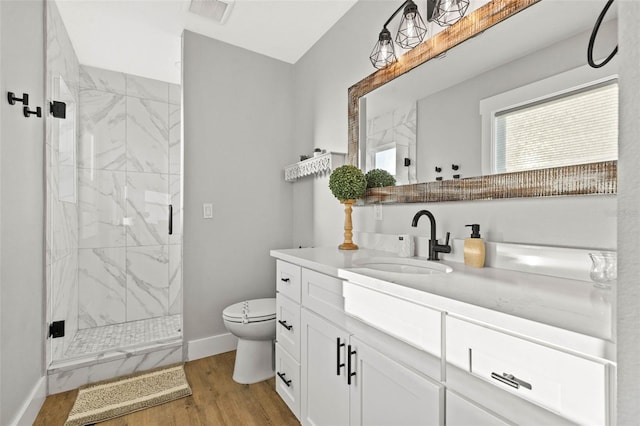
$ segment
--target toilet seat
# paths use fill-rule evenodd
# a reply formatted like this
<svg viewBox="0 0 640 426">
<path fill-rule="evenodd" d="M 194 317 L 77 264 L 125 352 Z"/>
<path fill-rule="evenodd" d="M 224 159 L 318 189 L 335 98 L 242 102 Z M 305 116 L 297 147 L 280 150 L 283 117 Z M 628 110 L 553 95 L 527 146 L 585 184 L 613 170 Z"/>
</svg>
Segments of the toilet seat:
<svg viewBox="0 0 640 426">
<path fill-rule="evenodd" d="M 239 323 L 253 323 L 274 320 L 276 317 L 276 305 L 275 298 L 266 298 L 264 299 L 257 299 L 240 302 L 227 307 L 223 311 L 223 319 L 230 322 Z"/>
</svg>

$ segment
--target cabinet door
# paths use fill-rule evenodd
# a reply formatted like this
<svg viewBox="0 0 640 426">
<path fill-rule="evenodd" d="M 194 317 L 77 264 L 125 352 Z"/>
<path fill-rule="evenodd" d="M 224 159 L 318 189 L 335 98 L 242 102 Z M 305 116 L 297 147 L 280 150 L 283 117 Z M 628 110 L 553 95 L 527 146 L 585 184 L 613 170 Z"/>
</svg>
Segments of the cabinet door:
<svg viewBox="0 0 640 426">
<path fill-rule="evenodd" d="M 351 341 L 351 349 L 356 353 L 351 355 L 351 371 L 357 374 L 351 378 L 350 394 L 351 406 L 350 411 L 351 425 L 443 425 L 444 395 L 443 386 L 399 364 L 352 336 Z"/>
<path fill-rule="evenodd" d="M 512 424 L 502 419 L 482 408 L 466 400 L 454 393 L 447 391 L 446 396 L 446 419 L 447 426 L 467 426 L 471 425 L 486 426 L 508 426 Z"/>
<path fill-rule="evenodd" d="M 324 319 L 302 308 L 301 313 L 302 332 L 301 349 L 301 365 L 303 373 L 301 406 L 302 412 L 302 424 L 320 426 L 326 425 L 337 426 L 349 424 L 349 391 L 346 375 L 346 352 L 349 335 L 343 330 Z"/>
</svg>

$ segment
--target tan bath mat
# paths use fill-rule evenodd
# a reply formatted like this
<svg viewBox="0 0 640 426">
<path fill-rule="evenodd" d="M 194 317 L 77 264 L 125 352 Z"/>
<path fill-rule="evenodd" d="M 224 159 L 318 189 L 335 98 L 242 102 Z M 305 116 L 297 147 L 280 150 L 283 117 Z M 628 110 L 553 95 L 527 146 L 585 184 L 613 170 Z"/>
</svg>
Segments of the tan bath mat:
<svg viewBox="0 0 640 426">
<path fill-rule="evenodd" d="M 191 395 L 192 391 L 186 379 L 183 363 L 146 372 L 138 373 L 81 387 L 67 420 L 64 426 L 81 426 L 107 420 L 177 399 Z"/>
</svg>

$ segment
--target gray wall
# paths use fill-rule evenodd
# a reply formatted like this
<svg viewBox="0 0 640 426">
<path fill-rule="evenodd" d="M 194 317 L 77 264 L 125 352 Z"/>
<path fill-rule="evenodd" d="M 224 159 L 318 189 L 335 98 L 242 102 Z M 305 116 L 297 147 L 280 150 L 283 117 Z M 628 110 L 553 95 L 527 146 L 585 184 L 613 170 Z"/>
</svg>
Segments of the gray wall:
<svg viewBox="0 0 640 426">
<path fill-rule="evenodd" d="M 30 107 L 43 106 L 44 86 L 44 6 L 43 1 L 1 1 L 0 6 L 0 51 L 2 55 L 0 90 L 3 97 L 0 108 L 0 219 L 0 291 L 2 295 L 0 311 L 0 340 L 2 347 L 0 370 L 0 424 L 6 425 L 13 419 L 44 372 L 43 353 L 44 333 L 43 329 L 44 247 L 44 122 L 42 118 L 23 118 L 21 106 L 10 106 L 4 97 L 8 91 L 30 93 Z"/>
<path fill-rule="evenodd" d="M 284 181 L 283 166 L 292 163 L 293 70 L 291 65 L 239 48 L 186 31 L 183 41 L 184 151 L 184 332 L 186 341 L 226 333 L 221 316 L 224 308 L 232 303 L 259 297 L 275 297 L 275 263 L 269 256 L 269 249 L 292 247 L 292 186 Z M 202 203 L 213 202 L 213 220 L 202 219 Z"/>
<path fill-rule="evenodd" d="M 468 223 L 481 223 L 483 236 L 487 240 L 583 247 L 616 248 L 616 198 L 609 196 L 586 196 L 542 199 L 505 200 L 462 203 L 409 204 L 383 207 L 383 221 L 374 221 L 373 207 L 357 207 L 354 211 L 354 229 L 358 231 L 393 233 L 406 232 L 423 235 L 428 231 L 424 224 L 415 229 L 410 227 L 411 218 L 415 212 L 423 208 L 431 209 L 438 221 L 438 235 L 441 239 L 448 230 L 452 237 L 461 238 L 468 236 L 464 225 Z M 393 10 L 393 2 L 365 2 L 357 3 L 296 65 L 296 135 L 297 151 L 316 146 L 339 152 L 347 152 L 347 88 L 374 71 L 368 59 L 381 25 Z M 304 198 L 306 194 L 295 193 L 294 205 L 310 219 L 306 226 L 313 229 L 313 246 L 333 246 L 342 242 L 343 208 L 328 191 L 328 178 L 315 178 L 313 182 L 313 204 L 309 205 Z M 308 239 L 297 227 L 294 236 L 294 243 Z"/>
<path fill-rule="evenodd" d="M 619 425 L 636 425 L 640 416 L 640 387 L 637 382 L 640 375 L 640 334 L 638 326 L 640 322 L 640 261 L 640 242 L 638 238 L 640 234 L 640 170 L 637 166 L 640 162 L 640 146 L 638 139 L 640 132 L 640 100 L 637 95 L 640 91 L 640 35 L 637 24 L 640 19 L 640 3 L 633 1 L 623 1 L 618 3 L 620 20 L 619 55 L 620 67 L 620 119 L 618 221 L 618 255 L 619 269 L 617 293 L 618 371 L 618 389 L 617 412 Z"/>
<path fill-rule="evenodd" d="M 382 24 L 399 5 L 394 1 L 358 1 L 295 65 L 295 155 L 307 153 L 317 147 L 336 152 L 347 153 L 347 88 L 374 71 L 368 57 L 377 39 Z M 294 213 L 295 218 L 294 245 L 332 246 L 342 242 L 344 216 L 343 207 L 328 190 L 328 176 L 300 180 L 294 184 Z M 362 230 L 357 220 L 354 228 Z"/>
</svg>

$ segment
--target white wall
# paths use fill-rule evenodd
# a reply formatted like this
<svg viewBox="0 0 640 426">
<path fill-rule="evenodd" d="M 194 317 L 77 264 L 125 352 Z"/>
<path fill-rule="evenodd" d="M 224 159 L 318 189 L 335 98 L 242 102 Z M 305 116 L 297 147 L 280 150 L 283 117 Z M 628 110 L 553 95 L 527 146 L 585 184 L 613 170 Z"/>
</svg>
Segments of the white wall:
<svg viewBox="0 0 640 426">
<path fill-rule="evenodd" d="M 442 238 L 447 231 L 457 238 L 466 237 L 465 223 L 480 223 L 483 236 L 488 240 L 584 247 L 616 248 L 616 198 L 609 196 L 587 196 L 544 199 L 522 199 L 460 203 L 409 204 L 383 207 L 383 221 L 373 221 L 373 207 L 357 207 L 354 211 L 354 229 L 360 231 L 397 233 L 402 232 L 424 235 L 428 228 L 421 224 L 417 230 L 410 227 L 411 218 L 419 209 L 428 208 L 433 212 L 438 222 L 438 236 Z M 295 65 L 296 77 L 296 136 L 297 150 L 304 151 L 315 145 L 329 150 L 347 152 L 347 88 L 374 71 L 368 58 L 382 24 L 394 10 L 394 3 L 386 1 L 360 1 Z M 328 190 L 328 178 L 315 178 L 313 182 L 313 204 L 305 213 L 299 194 L 295 192 L 295 206 L 309 218 L 308 226 L 314 230 L 313 246 L 334 246 L 342 241 L 343 214 L 341 206 Z M 294 234 L 294 243 L 304 239 L 297 228 Z"/>
<path fill-rule="evenodd" d="M 640 100 L 637 95 L 640 91 L 640 35 L 637 24 L 640 19 L 640 3 L 633 1 L 622 1 L 618 3 L 620 22 L 619 52 L 621 69 L 620 76 L 620 120 L 618 220 L 618 255 L 619 269 L 617 293 L 618 373 L 618 391 L 617 412 L 619 425 L 630 425 L 637 424 L 640 417 L 640 385 L 638 381 L 640 374 L 640 335 L 638 324 L 640 324 L 640 264 L 638 260 L 640 256 L 640 187 L 640 146 L 638 139 L 640 132 Z"/>
<path fill-rule="evenodd" d="M 293 70 L 291 65 L 187 31 L 183 39 L 184 153 L 184 331 L 186 341 L 227 333 L 222 318 L 222 310 L 230 304 L 251 298 L 275 296 L 275 264 L 268 254 L 270 249 L 292 247 L 292 186 L 284 181 L 284 166 L 296 161 L 292 158 L 293 94 Z M 213 220 L 202 219 L 202 203 L 213 202 Z"/>
<path fill-rule="evenodd" d="M 0 340 L 2 347 L 0 370 L 0 424 L 9 425 L 20 412 L 44 373 L 43 351 L 44 289 L 44 118 L 23 118 L 21 104 L 10 106 L 5 97 L 9 90 L 21 95 L 24 91 L 30 94 L 30 107 L 43 106 L 44 88 L 44 7 L 43 1 L 1 1 L 0 6 L 0 50 L 2 57 L 0 76 L 0 91 L 3 97 L 0 108 L 0 241 L 0 290 L 1 296 L 0 319 Z"/>
</svg>

